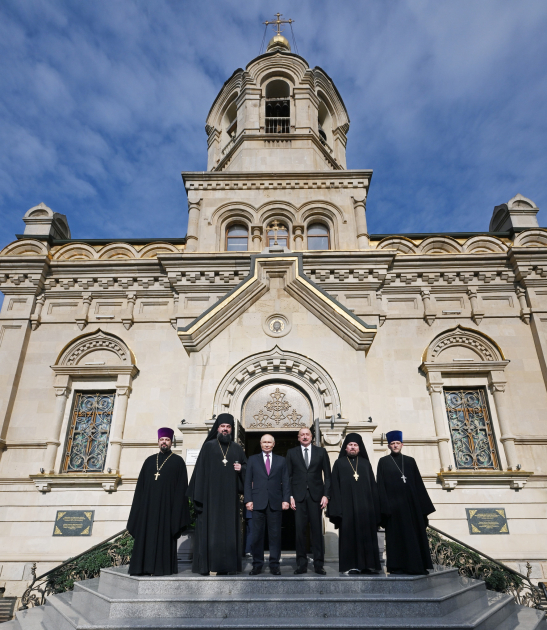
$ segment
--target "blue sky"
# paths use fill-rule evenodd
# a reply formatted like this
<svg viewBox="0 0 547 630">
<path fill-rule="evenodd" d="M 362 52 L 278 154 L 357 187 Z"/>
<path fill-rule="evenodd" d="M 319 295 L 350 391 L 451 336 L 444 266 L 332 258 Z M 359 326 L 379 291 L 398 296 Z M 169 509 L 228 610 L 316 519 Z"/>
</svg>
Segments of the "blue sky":
<svg viewBox="0 0 547 630">
<path fill-rule="evenodd" d="M 74 238 L 175 237 L 185 236 L 187 206 L 180 171 L 206 169 L 205 117 L 224 80 L 258 54 L 264 28 L 260 23 L 278 11 L 293 19 L 299 52 L 311 66 L 320 65 L 333 78 L 351 115 L 347 167 L 375 169 L 367 209 L 371 233 L 487 230 L 493 207 L 520 192 L 546 209 L 539 214 L 540 225 L 547 225 L 547 115 L 547 1 L 475 0 L 343 0 L 254 0 L 192 1 L 178 0 L 3 0 L 0 6 L 0 247 L 12 241 L 24 228 L 21 218 L 27 209 L 42 201 L 67 216 Z"/>
</svg>

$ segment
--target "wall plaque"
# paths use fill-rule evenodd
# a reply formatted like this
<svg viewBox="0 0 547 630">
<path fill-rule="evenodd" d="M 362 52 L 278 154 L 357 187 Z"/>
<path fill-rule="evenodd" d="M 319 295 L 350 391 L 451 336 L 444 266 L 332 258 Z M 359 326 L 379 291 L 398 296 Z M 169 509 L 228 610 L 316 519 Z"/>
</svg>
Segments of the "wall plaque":
<svg viewBox="0 0 547 630">
<path fill-rule="evenodd" d="M 68 511 L 57 511 L 57 514 L 53 532 L 53 536 L 91 536 L 94 518 L 94 511 L 66 510 Z"/>
<path fill-rule="evenodd" d="M 186 454 L 186 462 L 185 460 L 186 465 L 194 465 L 198 462 L 197 461 L 200 451 L 200 449 L 187 449 Z"/>
<path fill-rule="evenodd" d="M 473 535 L 498 534 L 509 534 L 508 525 L 505 508 L 466 508 L 467 517 L 469 529 L 469 533 Z"/>
</svg>

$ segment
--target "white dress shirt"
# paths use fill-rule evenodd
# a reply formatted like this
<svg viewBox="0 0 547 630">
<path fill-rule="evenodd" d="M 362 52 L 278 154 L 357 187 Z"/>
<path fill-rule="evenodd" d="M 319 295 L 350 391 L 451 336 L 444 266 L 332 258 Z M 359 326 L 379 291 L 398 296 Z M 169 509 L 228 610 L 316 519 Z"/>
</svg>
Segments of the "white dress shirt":
<svg viewBox="0 0 547 630">
<path fill-rule="evenodd" d="M 308 466 L 311 461 L 311 449 L 312 445 L 311 444 L 306 447 L 304 447 L 301 443 L 302 456 L 305 463 L 305 449 L 309 450 L 308 451 Z"/>
</svg>

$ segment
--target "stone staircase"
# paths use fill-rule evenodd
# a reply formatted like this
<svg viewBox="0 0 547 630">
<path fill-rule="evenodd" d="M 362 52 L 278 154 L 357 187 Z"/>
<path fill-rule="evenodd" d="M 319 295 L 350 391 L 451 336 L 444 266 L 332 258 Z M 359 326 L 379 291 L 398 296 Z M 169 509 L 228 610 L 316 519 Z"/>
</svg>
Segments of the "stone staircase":
<svg viewBox="0 0 547 630">
<path fill-rule="evenodd" d="M 2 630 L 120 630 L 130 628 L 153 630 L 183 628 L 191 630 L 226 629 L 262 630 L 363 629 L 397 629 L 401 628 L 507 630 L 547 630 L 543 613 L 534 609 L 516 606 L 511 596 L 487 591 L 483 582 L 460 577 L 455 569 L 439 567 L 428 576 L 340 576 L 335 565 L 326 565 L 327 574 L 324 578 L 312 572 L 297 576 L 293 575 L 294 563 L 283 559 L 281 577 L 271 576 L 268 571 L 256 577 L 248 576 L 249 564 L 245 573 L 235 576 L 196 576 L 187 567 L 175 577 L 133 577 L 128 575 L 126 567 L 103 569 L 100 578 L 78 582 L 73 591 L 49 597 L 45 606 L 17 613 L 15 620 L 2 625 Z"/>
</svg>

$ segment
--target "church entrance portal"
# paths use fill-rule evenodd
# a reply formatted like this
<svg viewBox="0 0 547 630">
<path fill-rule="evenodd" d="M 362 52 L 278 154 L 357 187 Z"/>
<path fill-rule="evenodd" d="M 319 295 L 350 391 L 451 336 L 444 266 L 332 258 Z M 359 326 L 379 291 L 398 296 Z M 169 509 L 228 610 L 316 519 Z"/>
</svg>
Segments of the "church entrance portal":
<svg viewBox="0 0 547 630">
<path fill-rule="evenodd" d="M 298 445 L 297 434 L 301 427 L 311 427 L 313 423 L 313 411 L 307 396 L 295 387 L 283 382 L 271 382 L 254 390 L 244 402 L 242 412 L 242 425 L 245 430 L 245 452 L 248 457 L 254 454 L 260 453 L 260 437 L 266 433 L 272 434 L 275 439 L 274 453 L 284 457 L 289 449 Z M 283 513 L 282 530 L 282 552 L 295 551 L 295 526 L 294 513 L 291 509 Z"/>
</svg>

